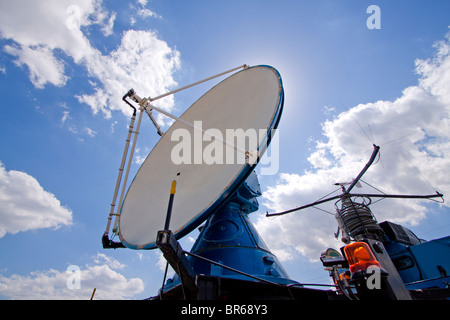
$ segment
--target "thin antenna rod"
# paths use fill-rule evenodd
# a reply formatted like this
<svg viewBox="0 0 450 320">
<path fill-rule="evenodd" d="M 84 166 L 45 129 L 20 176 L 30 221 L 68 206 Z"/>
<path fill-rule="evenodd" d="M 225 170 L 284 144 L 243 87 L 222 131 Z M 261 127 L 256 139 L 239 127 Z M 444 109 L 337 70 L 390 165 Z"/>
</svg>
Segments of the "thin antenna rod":
<svg viewBox="0 0 450 320">
<path fill-rule="evenodd" d="M 374 144 L 374 149 L 370 159 L 363 169 L 359 174 L 356 179 L 354 179 L 352 183 L 348 188 L 345 193 L 349 193 L 361 178 L 365 173 L 368 169 L 373 163 L 380 149 L 380 147 Z"/>
<path fill-rule="evenodd" d="M 327 202 L 333 200 L 341 198 L 341 195 L 337 195 L 339 196 L 336 196 L 328 198 L 308 204 L 308 205 L 301 206 L 291 209 L 282 212 L 276 213 L 266 213 L 266 217 L 277 216 L 284 215 L 293 212 L 297 211 L 311 207 Z"/>
<path fill-rule="evenodd" d="M 382 198 L 386 198 L 407 199 L 423 199 L 440 198 L 443 200 L 444 195 L 438 192 L 435 193 L 437 194 L 427 195 L 400 195 L 380 194 L 349 194 L 347 195 L 351 197 L 355 197 Z"/>
</svg>

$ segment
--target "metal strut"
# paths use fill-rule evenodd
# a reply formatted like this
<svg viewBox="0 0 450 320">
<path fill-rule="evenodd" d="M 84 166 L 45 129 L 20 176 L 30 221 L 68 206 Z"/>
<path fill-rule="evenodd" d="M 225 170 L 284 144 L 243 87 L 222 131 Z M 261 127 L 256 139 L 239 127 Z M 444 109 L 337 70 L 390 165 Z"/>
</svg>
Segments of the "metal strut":
<svg viewBox="0 0 450 320">
<path fill-rule="evenodd" d="M 119 190 L 122 185 L 122 190 L 120 196 L 119 205 L 123 199 L 132 160 L 142 118 L 142 112 L 140 112 L 136 131 L 133 131 L 137 112 L 136 108 L 125 99 L 135 94 L 133 89 L 131 89 L 123 96 L 122 100 L 128 104 L 133 110 L 132 116 L 121 162 L 112 201 L 105 231 L 102 240 L 103 248 L 124 248 L 125 246 L 120 242 L 115 242 L 109 239 L 109 233 L 111 226 L 113 216 L 115 216 L 115 220 L 113 229 L 113 233 L 117 233 L 118 214 L 115 209 Z M 134 133 L 133 142 L 129 158 L 124 180 L 122 184 L 122 179 L 131 138 Z"/>
</svg>

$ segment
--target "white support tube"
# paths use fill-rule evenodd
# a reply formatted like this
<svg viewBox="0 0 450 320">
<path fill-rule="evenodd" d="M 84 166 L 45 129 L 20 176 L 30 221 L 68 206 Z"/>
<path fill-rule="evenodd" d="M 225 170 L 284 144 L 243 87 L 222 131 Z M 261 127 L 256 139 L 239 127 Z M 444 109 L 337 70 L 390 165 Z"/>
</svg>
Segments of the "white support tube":
<svg viewBox="0 0 450 320">
<path fill-rule="evenodd" d="M 165 133 L 162 131 L 155 118 L 154 118 L 152 113 L 151 110 L 147 109 L 145 109 L 145 110 L 153 124 L 157 130 L 157 133 L 161 136 Z"/>
<path fill-rule="evenodd" d="M 130 153 L 126 171 L 119 201 L 120 206 L 123 200 L 125 191 L 127 184 L 128 176 L 130 171 L 131 163 L 132 163 L 135 149 L 137 140 L 139 133 L 141 123 L 142 119 L 143 111 L 141 108 L 140 112 L 137 125 L 136 127 L 136 131 L 134 133 L 134 137 L 133 142 Z M 113 232 L 117 234 L 117 227 L 119 215 L 117 212 L 115 219 L 113 227 Z"/>
<path fill-rule="evenodd" d="M 186 86 L 182 87 L 170 92 L 161 95 L 154 98 L 146 98 L 151 102 L 160 99 L 178 92 L 189 88 L 202 83 L 232 72 L 241 69 L 248 68 L 248 65 L 244 64 L 244 65 L 231 69 L 216 75 L 210 77 L 205 79 Z"/>
<path fill-rule="evenodd" d="M 135 114 L 134 113 L 132 117 L 130 123 L 129 130 L 122 158 L 118 176 L 116 183 L 115 189 L 111 205 L 110 212 L 108 217 L 107 224 L 105 231 L 105 235 L 108 235 L 110 229 L 112 217 L 114 214 L 116 201 L 122 178 L 123 170 L 125 165 L 126 157 L 128 153 L 129 143 L 130 145 L 131 136 L 133 132 L 134 123 L 136 118 Z"/>
</svg>

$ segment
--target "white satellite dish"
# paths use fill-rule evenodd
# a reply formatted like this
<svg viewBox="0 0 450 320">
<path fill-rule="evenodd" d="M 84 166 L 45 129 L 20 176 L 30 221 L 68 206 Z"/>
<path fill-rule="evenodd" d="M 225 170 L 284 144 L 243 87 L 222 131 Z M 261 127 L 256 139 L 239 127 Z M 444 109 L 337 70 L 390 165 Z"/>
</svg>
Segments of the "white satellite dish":
<svg viewBox="0 0 450 320">
<path fill-rule="evenodd" d="M 164 228 L 170 189 L 173 180 L 177 180 L 177 190 L 173 205 L 170 228 L 178 239 L 190 232 L 206 219 L 210 213 L 222 205 L 245 180 L 256 164 L 239 162 L 227 163 L 225 156 L 228 151 L 235 151 L 230 146 L 234 141 L 223 142 L 223 164 L 208 164 L 204 163 L 194 164 L 194 152 L 199 151 L 195 143 L 204 132 L 186 124 L 191 123 L 201 124 L 203 131 L 220 133 L 225 140 L 227 130 L 242 130 L 247 133 L 249 129 L 270 134 L 270 130 L 276 128 L 282 111 L 284 95 L 281 78 L 276 69 L 268 66 L 255 66 L 236 73 L 219 83 L 193 104 L 169 129 L 161 138 L 140 168 L 129 188 L 121 207 L 119 219 L 119 234 L 121 242 L 128 248 L 137 249 L 154 249 L 157 232 Z M 179 138 L 174 140 L 172 133 L 177 132 L 189 132 L 192 142 L 192 163 L 174 163 L 172 156 L 173 148 L 180 144 Z M 257 145 L 260 156 L 264 152 L 271 137 L 258 135 Z M 221 135 L 213 134 L 212 141 Z M 204 147 L 212 142 L 203 142 Z M 251 152 L 256 150 L 245 150 Z"/>
</svg>

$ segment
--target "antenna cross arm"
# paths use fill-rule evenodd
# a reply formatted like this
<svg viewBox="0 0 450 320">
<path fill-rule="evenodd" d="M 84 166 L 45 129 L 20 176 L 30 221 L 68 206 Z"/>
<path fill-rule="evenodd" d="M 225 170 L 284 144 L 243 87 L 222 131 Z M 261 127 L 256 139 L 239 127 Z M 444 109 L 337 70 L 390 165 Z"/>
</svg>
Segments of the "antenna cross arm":
<svg viewBox="0 0 450 320">
<path fill-rule="evenodd" d="M 311 207 L 330 201 L 345 197 L 365 197 L 372 198 L 370 197 L 379 198 L 388 198 L 411 199 L 424 199 L 441 198 L 443 202 L 443 194 L 436 192 L 436 194 L 428 195 L 401 195 L 379 194 L 360 194 L 344 193 L 340 195 L 328 198 L 321 200 L 302 206 L 301 206 L 281 212 L 275 213 L 266 213 L 266 217 L 277 216 L 283 215 L 304 209 Z"/>
<path fill-rule="evenodd" d="M 369 198 L 373 197 L 382 198 L 388 198 L 411 199 L 425 199 L 440 198 L 444 201 L 443 196 L 444 195 L 436 191 L 436 194 L 428 195 L 399 195 L 377 194 L 355 194 L 349 193 L 373 163 L 376 157 L 379 152 L 380 148 L 379 146 L 373 145 L 374 149 L 372 153 L 371 157 L 365 166 L 355 179 L 352 182 L 350 186 L 346 190 L 342 185 L 343 193 L 337 196 L 319 200 L 315 202 L 277 213 L 266 213 L 266 217 L 279 216 L 311 207 L 333 200 L 346 197 L 365 197 Z"/>
<path fill-rule="evenodd" d="M 409 199 L 423 199 L 440 198 L 443 200 L 444 195 L 438 192 L 435 193 L 437 194 L 427 195 L 400 195 L 380 194 L 348 194 L 348 196 L 353 197 L 367 197 L 372 198 L 370 197 L 379 198 L 388 198 Z"/>
<path fill-rule="evenodd" d="M 336 196 L 317 201 L 303 206 L 301 206 L 291 209 L 282 212 L 276 213 L 266 213 L 266 217 L 277 216 L 284 215 L 293 212 L 308 208 L 317 205 L 330 201 L 338 199 L 342 197 L 342 195 L 337 195 L 339 196 Z"/>
</svg>

